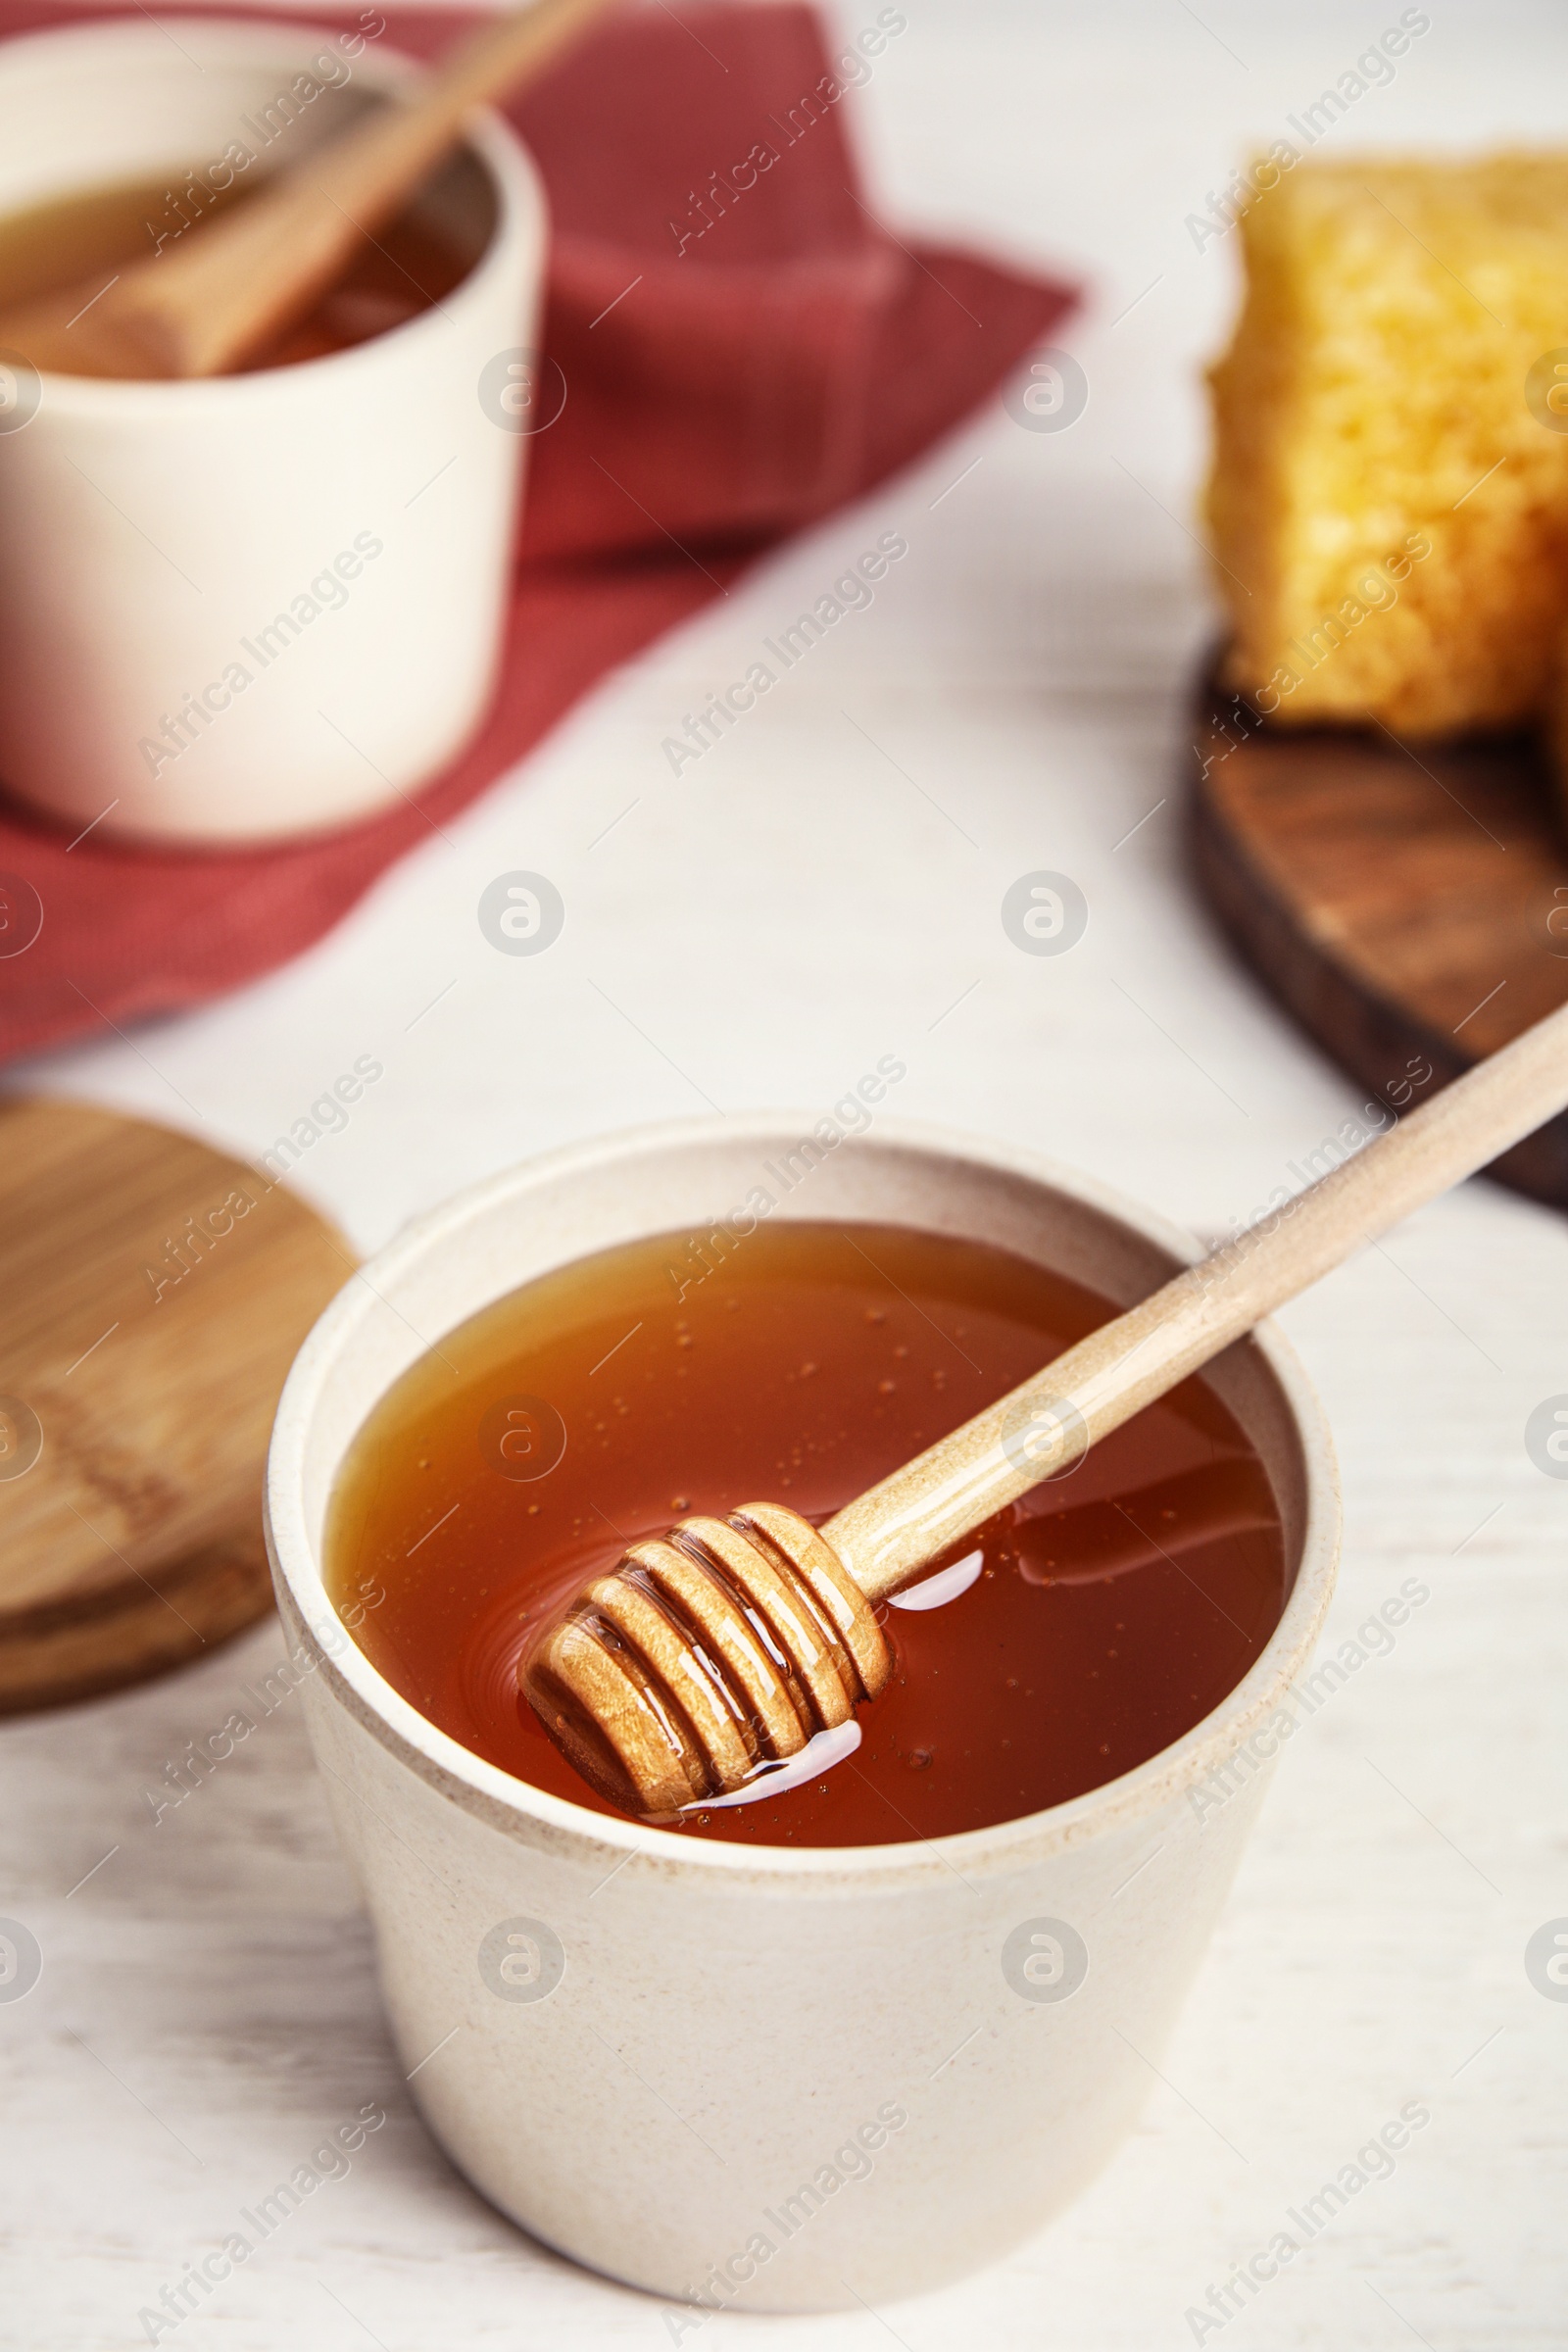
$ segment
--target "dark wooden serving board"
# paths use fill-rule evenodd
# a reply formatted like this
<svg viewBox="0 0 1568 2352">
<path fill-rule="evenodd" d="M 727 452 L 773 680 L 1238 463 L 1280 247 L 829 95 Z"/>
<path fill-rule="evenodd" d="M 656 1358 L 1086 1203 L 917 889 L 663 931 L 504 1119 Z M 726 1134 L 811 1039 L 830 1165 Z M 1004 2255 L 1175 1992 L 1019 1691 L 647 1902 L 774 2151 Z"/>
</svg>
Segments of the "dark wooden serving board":
<svg viewBox="0 0 1568 2352">
<path fill-rule="evenodd" d="M 1386 1102 L 1412 1061 L 1431 1060 L 1437 1082 L 1446 1083 L 1568 1000 L 1568 826 L 1542 755 L 1529 737 L 1406 744 L 1380 729 L 1274 729 L 1245 701 L 1208 677 L 1198 698 L 1190 842 L 1200 890 L 1243 958 L 1339 1065 Z M 1568 1207 L 1568 1113 L 1507 1152 L 1489 1172 L 1539 1200 Z"/>
<path fill-rule="evenodd" d="M 322 1307 L 355 1268 L 350 1249 L 310 1207 L 262 1173 L 186 1136 L 87 1105 L 48 1099 L 0 1102 L 0 1715 L 91 1695 L 194 1659 L 267 1611 L 271 1598 L 262 1529 L 262 1473 L 273 1408 L 291 1357 Z"/>
</svg>

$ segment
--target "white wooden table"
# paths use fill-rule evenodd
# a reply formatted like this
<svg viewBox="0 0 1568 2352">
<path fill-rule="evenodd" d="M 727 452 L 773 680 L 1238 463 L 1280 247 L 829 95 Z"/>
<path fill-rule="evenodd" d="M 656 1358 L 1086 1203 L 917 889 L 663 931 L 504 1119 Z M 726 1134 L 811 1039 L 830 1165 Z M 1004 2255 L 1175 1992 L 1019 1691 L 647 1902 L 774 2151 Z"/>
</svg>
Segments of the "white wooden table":
<svg viewBox="0 0 1568 2352">
<path fill-rule="evenodd" d="M 720 1105 L 824 1104 L 884 1052 L 908 1061 L 899 1111 L 1014 1137 L 1086 1166 L 1207 1232 L 1248 1210 L 1356 1101 L 1231 962 L 1184 881 L 1178 809 L 1186 682 L 1210 625 L 1190 520 L 1203 434 L 1197 373 L 1234 301 L 1234 237 L 1197 247 L 1183 223 L 1242 155 L 1348 68 L 1398 8 L 1250 9 L 1169 0 L 1088 13 L 1018 0 L 906 0 L 910 23 L 856 104 L 877 182 L 896 215 L 1090 274 L 1094 309 L 1064 333 L 1093 387 L 1087 415 L 1065 433 L 1023 431 L 997 404 L 909 477 L 808 539 L 596 695 L 528 764 L 400 869 L 315 954 L 221 1005 L 34 1064 L 21 1077 L 172 1121 L 260 1152 L 364 1052 L 387 1074 L 295 1174 L 368 1250 L 436 1198 L 506 1161 L 603 1128 Z M 1526 1415 L 1568 1384 L 1568 1220 L 1472 1184 L 1285 1316 L 1327 1400 L 1346 1467 L 1348 1543 L 1331 1647 L 1412 1575 L 1431 1597 L 1290 1745 L 1200 1987 L 1134 2140 L 1066 2219 L 1004 2265 L 941 2297 L 840 2318 L 710 2322 L 702 2352 L 763 2340 L 788 2352 L 985 2346 L 1147 2352 L 1223 2337 L 1225 2349 L 1559 2347 L 1568 2332 L 1568 2011 L 1526 1979 L 1526 1938 L 1568 1908 L 1564 1561 L 1568 1492 L 1526 1458 Z M 37 1989 L 0 2011 L 5 2344 L 84 2352 L 146 2341 L 136 2316 L 364 2101 L 385 2105 L 387 2127 L 175 2331 L 182 2348 L 659 2347 L 671 2339 L 661 2308 L 532 2246 L 467 2190 L 417 2125 L 380 2022 L 368 1931 L 351 1898 L 296 1711 L 283 1704 L 201 1792 L 155 1824 L 144 1792 L 281 1649 L 271 1624 L 196 1669 L 122 1697 L 1 1729 L 0 1912 L 26 1922 L 47 1955 Z M 1341 143 L 1540 137 L 1568 132 L 1568 24 L 1543 7 L 1444 4 L 1388 85 L 1357 102 Z M 884 528 L 906 535 L 909 558 L 710 756 L 672 779 L 660 740 Z M 1185 2316 L 1411 2098 L 1431 2122 L 1248 2310 L 1203 2332 Z M 497 956 L 474 920 L 483 885 L 518 866 L 549 873 L 569 909 L 561 942 L 537 959 Z M 1075 876 L 1092 907 L 1087 938 L 1059 959 L 1017 954 L 998 919 L 1006 885 L 1042 866 Z"/>
</svg>

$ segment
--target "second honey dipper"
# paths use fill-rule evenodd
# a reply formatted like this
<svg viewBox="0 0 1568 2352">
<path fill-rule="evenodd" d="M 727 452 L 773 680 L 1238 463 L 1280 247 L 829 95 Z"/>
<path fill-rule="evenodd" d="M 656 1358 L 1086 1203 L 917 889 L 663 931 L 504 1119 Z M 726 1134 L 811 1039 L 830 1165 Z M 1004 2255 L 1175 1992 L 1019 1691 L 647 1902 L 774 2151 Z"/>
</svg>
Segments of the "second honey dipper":
<svg viewBox="0 0 1568 2352">
<path fill-rule="evenodd" d="M 73 284 L 0 315 L 0 340 L 37 369 L 109 377 L 187 379 L 228 373 L 271 335 L 300 317 L 342 272 L 357 248 L 386 222 L 457 142 L 473 108 L 534 78 L 611 4 L 611 0 L 533 0 L 533 5 L 498 15 L 450 51 L 430 77 L 400 102 L 374 107 L 336 138 L 267 181 L 243 208 L 207 225 L 189 245 L 128 265 L 103 284 Z"/>
<path fill-rule="evenodd" d="M 685 1519 L 665 1538 L 635 1544 L 545 1630 L 522 1660 L 521 1685 L 551 1737 L 594 1788 L 624 1811 L 658 1821 L 735 1792 L 841 1724 L 886 1686 L 894 1660 L 875 1610 L 985 1520 L 1046 1478 L 1059 1475 L 1091 1446 L 1412 1210 L 1460 1182 L 1568 1104 L 1568 1005 L 1545 1018 L 1293 1200 L 1093 1334 L 816 1528 L 782 1505 L 753 1502 L 722 1519 Z"/>
</svg>

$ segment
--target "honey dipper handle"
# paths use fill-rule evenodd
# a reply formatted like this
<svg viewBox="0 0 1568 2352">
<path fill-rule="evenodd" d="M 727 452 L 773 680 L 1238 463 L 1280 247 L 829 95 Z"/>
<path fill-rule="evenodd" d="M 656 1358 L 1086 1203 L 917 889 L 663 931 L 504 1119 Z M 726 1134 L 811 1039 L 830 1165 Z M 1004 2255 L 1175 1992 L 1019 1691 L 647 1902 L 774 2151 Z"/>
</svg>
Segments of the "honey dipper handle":
<svg viewBox="0 0 1568 2352">
<path fill-rule="evenodd" d="M 820 1531 L 869 1599 L 878 1602 L 1004 1504 L 1069 1466 L 1082 1452 L 1409 1212 L 1491 1161 L 1568 1104 L 1568 1006 L 1562 1007 L 1469 1072 L 1302 1193 L 1271 1220 L 1263 1220 L 1062 1354 L 1049 1366 L 840 1511 Z"/>
<path fill-rule="evenodd" d="M 612 0 L 536 0 L 533 6 L 506 14 L 458 46 L 411 100 L 376 106 L 363 121 L 257 195 L 232 220 L 218 220 L 199 238 L 122 279 L 123 291 L 106 305 L 104 335 L 131 335 L 184 378 L 221 374 L 312 305 L 346 266 L 362 233 L 378 230 L 457 139 L 471 109 L 533 76 Z"/>
</svg>

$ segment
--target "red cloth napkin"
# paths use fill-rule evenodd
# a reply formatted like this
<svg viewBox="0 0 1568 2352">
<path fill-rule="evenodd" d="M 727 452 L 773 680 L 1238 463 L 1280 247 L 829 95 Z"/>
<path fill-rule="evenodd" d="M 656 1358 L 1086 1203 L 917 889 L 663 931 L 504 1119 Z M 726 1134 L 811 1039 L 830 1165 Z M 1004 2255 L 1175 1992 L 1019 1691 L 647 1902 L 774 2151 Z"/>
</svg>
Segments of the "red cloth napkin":
<svg viewBox="0 0 1568 2352">
<path fill-rule="evenodd" d="M 0 799 L 0 899 L 44 911 L 33 945 L 0 960 L 0 1056 L 200 1002 L 275 966 L 325 933 L 384 870 L 524 754 L 597 678 L 701 607 L 757 552 L 882 480 L 973 408 L 1072 304 L 1073 291 L 943 247 L 902 244 L 876 225 L 860 199 L 835 63 L 811 9 L 741 3 L 613 15 L 511 110 L 548 183 L 554 227 L 545 347 L 570 385 L 561 419 L 536 439 L 501 690 L 475 741 L 408 807 L 325 840 L 241 852 L 138 850 L 93 834 L 75 843 Z M 476 20 L 445 9 L 391 12 L 386 39 L 420 58 L 440 52 Z M 15 34 L 107 13 L 32 0 L 0 0 L 0 33 Z M 888 7 L 871 24 L 891 44 L 904 35 L 902 11 Z M 332 31 L 362 23 L 358 11 L 312 14 Z"/>
</svg>

